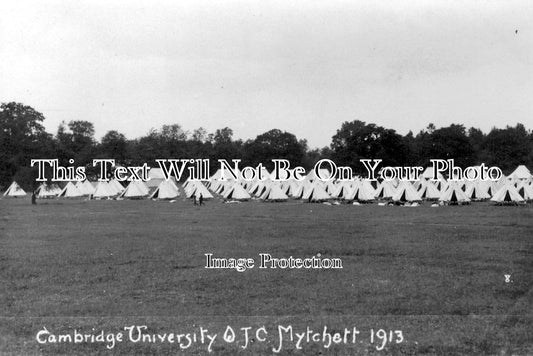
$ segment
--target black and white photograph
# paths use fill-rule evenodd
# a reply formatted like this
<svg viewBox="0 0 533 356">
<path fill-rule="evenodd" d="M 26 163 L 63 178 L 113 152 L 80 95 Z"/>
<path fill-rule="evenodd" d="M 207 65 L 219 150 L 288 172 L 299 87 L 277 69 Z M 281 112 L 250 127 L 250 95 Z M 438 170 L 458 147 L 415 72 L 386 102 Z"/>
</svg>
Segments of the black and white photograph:
<svg viewBox="0 0 533 356">
<path fill-rule="evenodd" d="M 448 355 L 533 356 L 533 3 L 525 0 L 417 0 L 411 1 L 223 0 L 108 0 L 8 0 L 0 2 L 0 355 Z"/>
</svg>

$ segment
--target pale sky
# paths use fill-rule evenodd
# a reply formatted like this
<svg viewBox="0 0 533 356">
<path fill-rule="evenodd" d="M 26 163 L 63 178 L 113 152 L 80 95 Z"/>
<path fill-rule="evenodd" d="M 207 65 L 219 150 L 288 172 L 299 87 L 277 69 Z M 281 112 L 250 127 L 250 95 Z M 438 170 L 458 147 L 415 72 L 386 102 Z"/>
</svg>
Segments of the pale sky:
<svg viewBox="0 0 533 356">
<path fill-rule="evenodd" d="M 494 126 L 502 128 L 520 122 L 533 130 L 533 1 L 266 1 L 18 1 L 0 1 L 0 102 L 18 101 L 33 107 L 44 114 L 47 131 L 55 133 L 60 121 L 85 120 L 94 122 L 97 140 L 109 130 L 117 130 L 134 139 L 164 124 L 178 123 L 190 131 L 202 126 L 210 132 L 228 126 L 234 130 L 235 138 L 249 139 L 275 127 L 307 139 L 311 147 L 327 146 L 342 122 L 356 119 L 395 129 L 402 134 L 423 129 L 431 122 L 440 127 L 455 123 L 478 127 L 487 132 Z"/>
</svg>

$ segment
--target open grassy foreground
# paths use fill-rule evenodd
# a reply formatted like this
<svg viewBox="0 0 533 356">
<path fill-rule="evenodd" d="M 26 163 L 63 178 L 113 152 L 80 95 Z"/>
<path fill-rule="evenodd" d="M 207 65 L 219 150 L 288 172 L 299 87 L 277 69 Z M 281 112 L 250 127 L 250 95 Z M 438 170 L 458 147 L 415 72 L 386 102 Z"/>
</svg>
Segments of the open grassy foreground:
<svg viewBox="0 0 533 356">
<path fill-rule="evenodd" d="M 196 207 L 181 198 L 178 202 L 50 200 L 31 207 L 29 199 L 1 199 L 0 207 L 0 354 L 170 354 L 174 355 L 239 354 L 269 355 L 279 350 L 280 354 L 385 355 L 533 355 L 533 207 L 499 207 L 484 203 L 455 207 L 332 206 L 296 202 L 224 204 L 212 200 L 204 207 Z M 84 332 L 126 333 L 124 326 L 146 325 L 149 333 L 199 333 L 200 327 L 218 334 L 211 348 L 198 342 L 183 351 L 177 343 L 118 341 L 112 351 L 105 347 L 110 343 L 37 343 L 36 334 L 44 328 L 53 334 Z M 310 257 L 319 253 L 323 256 L 342 258 L 343 270 L 275 270 L 254 268 L 242 273 L 232 270 L 208 270 L 204 268 L 206 252 L 221 257 L 257 257 L 262 251 L 277 257 Z M 295 332 L 305 332 L 307 326 L 320 333 L 320 342 L 302 342 L 300 351 L 286 332 L 279 348 L 279 325 L 293 327 Z M 325 347 L 322 339 L 324 325 L 333 333 L 356 327 L 360 332 L 357 341 Z M 389 342 L 378 352 L 379 339 L 371 340 L 371 329 L 402 330 L 403 343 Z M 222 340 L 228 325 L 236 332 L 235 342 Z M 251 327 L 251 335 L 246 345 L 242 327 Z M 256 330 L 264 326 L 257 338 Z"/>
</svg>

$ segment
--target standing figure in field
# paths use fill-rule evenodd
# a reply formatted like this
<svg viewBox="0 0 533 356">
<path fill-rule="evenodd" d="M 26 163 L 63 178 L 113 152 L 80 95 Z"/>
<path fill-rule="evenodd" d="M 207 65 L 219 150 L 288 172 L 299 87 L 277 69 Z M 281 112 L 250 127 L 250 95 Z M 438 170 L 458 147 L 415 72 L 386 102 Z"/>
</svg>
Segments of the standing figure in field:
<svg viewBox="0 0 533 356">
<path fill-rule="evenodd" d="M 193 204 L 196 205 L 197 205 L 197 197 L 195 193 L 193 196 Z"/>
<path fill-rule="evenodd" d="M 36 197 L 35 190 L 33 190 L 31 197 L 31 203 L 32 205 L 36 205 Z"/>
<path fill-rule="evenodd" d="M 203 202 L 203 196 L 200 192 L 199 200 L 199 204 L 200 206 L 204 205 Z"/>
</svg>

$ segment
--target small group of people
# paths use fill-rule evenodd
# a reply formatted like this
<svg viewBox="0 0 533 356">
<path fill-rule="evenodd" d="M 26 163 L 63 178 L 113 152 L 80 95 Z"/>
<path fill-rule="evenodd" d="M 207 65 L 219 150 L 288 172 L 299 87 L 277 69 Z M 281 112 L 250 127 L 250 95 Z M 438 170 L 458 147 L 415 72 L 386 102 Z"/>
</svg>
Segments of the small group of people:
<svg viewBox="0 0 533 356">
<path fill-rule="evenodd" d="M 194 205 L 200 205 L 200 206 L 204 205 L 204 201 L 203 196 L 200 192 L 199 198 L 198 196 L 198 200 L 197 202 L 197 197 L 195 194 L 193 197 L 193 201 Z"/>
</svg>

